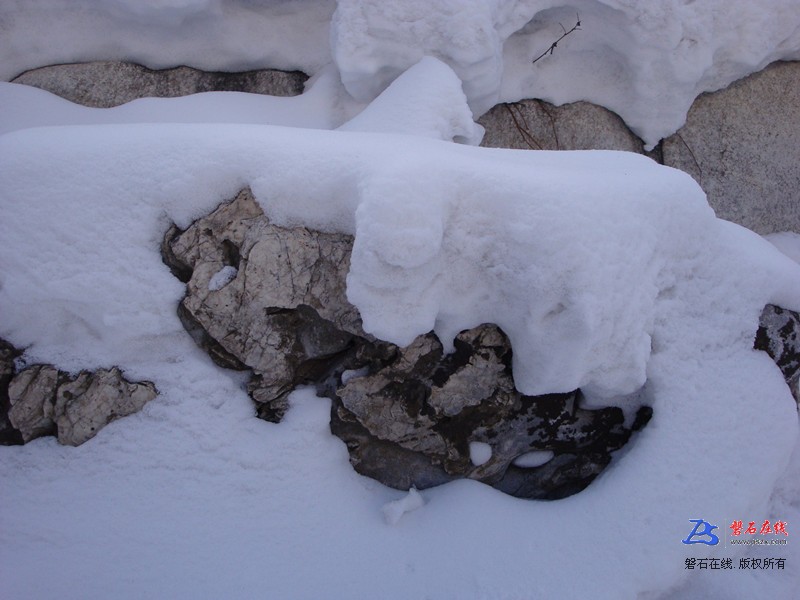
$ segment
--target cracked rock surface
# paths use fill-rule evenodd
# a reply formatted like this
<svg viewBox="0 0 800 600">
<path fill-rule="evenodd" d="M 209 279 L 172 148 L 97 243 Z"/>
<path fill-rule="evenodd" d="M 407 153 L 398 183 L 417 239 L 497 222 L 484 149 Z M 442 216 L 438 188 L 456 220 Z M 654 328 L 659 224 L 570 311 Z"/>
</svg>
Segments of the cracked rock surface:
<svg viewBox="0 0 800 600">
<path fill-rule="evenodd" d="M 129 382 L 118 368 L 83 371 L 74 377 L 50 365 L 40 364 L 29 366 L 14 374 L 13 358 L 21 354 L 6 342 L 0 339 L 0 354 L 13 356 L 10 366 L 3 360 L 2 394 L 4 427 L 0 429 L 0 442 L 6 445 L 24 443 L 45 435 L 56 435 L 60 444 L 77 446 L 92 438 L 111 421 L 137 412 L 158 394 L 152 382 Z"/>
</svg>

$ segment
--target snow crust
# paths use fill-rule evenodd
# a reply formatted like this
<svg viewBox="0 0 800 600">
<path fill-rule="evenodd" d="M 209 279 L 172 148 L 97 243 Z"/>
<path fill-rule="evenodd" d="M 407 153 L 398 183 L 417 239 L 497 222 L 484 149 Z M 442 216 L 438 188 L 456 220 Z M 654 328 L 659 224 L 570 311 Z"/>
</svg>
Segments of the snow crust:
<svg viewBox="0 0 800 600">
<path fill-rule="evenodd" d="M 0 136 L 0 236 L 4 241 L 0 279 L 0 335 L 26 350 L 26 361 L 48 361 L 71 370 L 119 364 L 129 377 L 152 379 L 162 394 L 139 414 L 115 422 L 81 448 L 63 448 L 44 438 L 24 447 L 0 448 L 0 549 L 6 587 L 12 596 L 62 594 L 68 578 L 76 596 L 141 597 L 142 586 L 119 587 L 131 571 L 148 572 L 147 589 L 175 598 L 233 595 L 317 598 L 335 589 L 339 597 L 629 597 L 666 592 L 685 578 L 684 557 L 709 555 L 712 549 L 682 546 L 691 517 L 723 522 L 731 515 L 798 517 L 796 462 L 786 468 L 798 437 L 797 408 L 774 362 L 751 348 L 760 310 L 768 302 L 800 309 L 800 267 L 754 233 L 715 218 L 691 177 L 636 155 L 612 152 L 546 153 L 474 148 L 419 135 L 302 129 L 262 124 L 120 124 L 20 128 Z M 425 492 L 429 502 L 387 529 L 380 510 L 397 494 L 352 472 L 344 445 L 328 432 L 329 404 L 302 390 L 292 397 L 292 408 L 280 426 L 255 420 L 239 374 L 220 371 L 189 341 L 174 311 L 184 289 L 160 260 L 159 243 L 170 221 L 184 227 L 248 183 L 273 221 L 356 234 L 347 294 L 362 312 L 367 330 L 400 343 L 433 327 L 447 343 L 457 331 L 486 320 L 500 323 L 513 339 L 516 383 L 524 391 L 562 391 L 580 385 L 613 399 L 645 384 L 639 396 L 655 410 L 653 420 L 611 467 L 582 494 L 552 504 L 521 501 L 465 480 Z M 797 583 L 794 576 L 775 586 L 778 594 Z"/>
<path fill-rule="evenodd" d="M 615 111 L 650 147 L 682 126 L 690 104 L 701 92 L 717 90 L 777 60 L 800 60 L 800 12 L 797 0 L 771 0 L 767 3 L 744 0 L 572 0 L 458 0 L 383 2 L 364 0 L 286 0 L 275 2 L 232 0 L 6 0 L 0 7 L 0 79 L 8 80 L 28 69 L 57 63 L 115 59 L 134 61 L 156 69 L 185 64 L 211 70 L 245 70 L 259 68 L 299 69 L 314 75 L 333 62 L 348 93 L 360 103 L 372 102 L 397 77 L 428 55 L 447 63 L 460 78 L 475 118 L 499 102 L 538 97 L 558 105 L 585 99 Z M 530 64 L 580 18 L 582 28 L 560 42 L 555 52 L 534 64 Z"/>
</svg>

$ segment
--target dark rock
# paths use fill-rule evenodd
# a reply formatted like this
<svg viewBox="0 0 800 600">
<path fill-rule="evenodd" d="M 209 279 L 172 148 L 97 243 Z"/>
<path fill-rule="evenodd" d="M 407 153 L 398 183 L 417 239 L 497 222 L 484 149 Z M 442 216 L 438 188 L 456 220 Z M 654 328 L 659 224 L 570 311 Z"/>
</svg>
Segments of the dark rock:
<svg viewBox="0 0 800 600">
<path fill-rule="evenodd" d="M 4 340 L 0 339 L 0 445 L 15 445 L 24 443 L 21 433 L 11 424 L 8 414 L 11 407 L 8 392 L 8 386 L 15 372 L 15 360 L 21 353 L 9 343 Z"/>
<path fill-rule="evenodd" d="M 754 348 L 767 352 L 781 370 L 796 401 L 800 404 L 800 315 L 799 313 L 768 304 L 762 312 L 760 319 L 760 325 L 756 335 Z"/>
<path fill-rule="evenodd" d="M 483 325 L 457 335 L 454 354 L 444 355 L 440 342 L 432 333 L 418 338 L 409 347 L 400 349 L 396 358 L 370 375 L 350 379 L 336 391 L 332 413 L 332 431 L 347 443 L 355 469 L 397 489 L 424 488 L 460 478 L 473 478 L 512 494 L 530 498 L 556 498 L 583 489 L 611 461 L 611 453 L 628 442 L 632 429 L 624 426 L 621 409 L 611 408 L 590 411 L 580 408 L 580 392 L 536 397 L 523 396 L 515 390 L 511 370 L 511 347 L 505 335 L 494 325 Z M 512 460 L 534 450 L 551 450 L 556 456 L 543 466 L 532 468 L 512 467 Z M 470 445 L 473 441 L 490 445 L 491 457 L 477 466 L 471 460 Z"/>
<path fill-rule="evenodd" d="M 222 367 L 254 370 L 247 390 L 258 406 L 258 414 L 269 420 L 279 420 L 286 409 L 286 397 L 298 384 L 332 382 L 338 373 L 367 364 L 374 357 L 393 353 L 393 346 L 378 341 L 363 332 L 357 310 L 345 300 L 345 282 L 353 242 L 350 236 L 317 232 L 302 228 L 287 229 L 271 225 L 248 190 L 243 190 L 232 202 L 222 205 L 210 215 L 196 222 L 183 233 L 171 228 L 162 247 L 164 260 L 174 272 L 188 274 L 187 293 L 179 308 L 180 318 L 197 343 Z M 230 277 L 218 277 L 227 267 Z"/>
</svg>

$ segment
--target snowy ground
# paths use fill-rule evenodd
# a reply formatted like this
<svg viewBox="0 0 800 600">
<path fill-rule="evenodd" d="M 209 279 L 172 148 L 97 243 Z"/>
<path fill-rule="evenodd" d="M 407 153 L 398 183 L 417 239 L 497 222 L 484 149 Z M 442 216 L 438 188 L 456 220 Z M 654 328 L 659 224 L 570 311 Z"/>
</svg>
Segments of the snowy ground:
<svg viewBox="0 0 800 600">
<path fill-rule="evenodd" d="M 130 378 L 152 379 L 162 394 L 140 413 L 114 423 L 80 448 L 59 447 L 53 439 L 39 439 L 24 447 L 0 448 L 0 577 L 5 598 L 129 598 L 794 598 L 800 585 L 793 525 L 800 522 L 800 456 L 797 408 L 775 364 L 750 348 L 761 308 L 768 302 L 800 310 L 800 267 L 754 233 L 715 218 L 691 177 L 636 155 L 612 152 L 553 153 L 480 149 L 450 141 L 474 142 L 481 133 L 472 123 L 467 75 L 428 58 L 408 71 L 339 131 L 326 131 L 343 121 L 339 84 L 320 78 L 307 94 L 294 99 L 248 98 L 237 93 L 141 102 L 110 110 L 78 108 L 41 92 L 10 84 L 0 86 L 1 336 L 27 349 L 26 361 L 49 361 L 69 370 L 119 364 Z M 159 242 L 170 220 L 184 226 L 248 184 L 271 219 L 357 235 L 347 292 L 372 332 L 401 343 L 434 327 L 446 343 L 459 330 L 484 321 L 499 322 L 513 338 L 517 386 L 527 392 L 562 391 L 581 385 L 597 403 L 613 403 L 638 390 L 655 411 L 651 423 L 586 491 L 551 503 L 517 500 L 475 482 L 458 482 L 416 494 L 394 491 L 352 472 L 344 445 L 328 429 L 329 402 L 298 390 L 283 424 L 256 420 L 240 375 L 219 369 L 190 341 L 174 313 L 184 288 L 160 261 Z M 200 27 L 193 11 L 229 11 L 223 3 L 175 0 L 159 3 L 104 2 L 100 11 L 70 19 L 116 19 L 116 33 L 150 28 L 157 13 L 165 29 L 184 22 Z M 788 522 L 788 546 L 743 548 L 729 543 L 728 525 L 735 520 Z M 786 570 L 688 570 L 685 558 L 786 558 Z M 320 19 L 301 21 L 312 29 L 331 17 L 315 2 L 271 4 L 290 23 L 305 8 Z M 681 544 L 700 518 L 719 526 L 720 546 Z M 21 12 L 12 33 L 54 17 Z M 359 29 L 342 26 L 359 6 L 343 2 L 336 35 Z M 772 239 L 789 256 L 798 249 L 796 234 Z M 30 53 L 36 61 L 54 57 L 55 45 Z M 86 53 L 108 50 L 95 37 Z"/>
</svg>

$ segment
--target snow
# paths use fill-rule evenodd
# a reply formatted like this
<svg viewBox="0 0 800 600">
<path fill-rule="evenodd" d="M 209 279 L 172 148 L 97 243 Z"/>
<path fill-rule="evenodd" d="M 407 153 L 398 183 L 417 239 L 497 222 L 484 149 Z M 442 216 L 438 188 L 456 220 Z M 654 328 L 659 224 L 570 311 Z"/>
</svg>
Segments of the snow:
<svg viewBox="0 0 800 600">
<path fill-rule="evenodd" d="M 513 462 L 515 466 L 523 468 L 534 468 L 545 464 L 551 460 L 554 456 L 554 452 L 547 450 L 535 451 L 528 452 L 516 458 Z"/>
<path fill-rule="evenodd" d="M 424 498 L 415 488 L 411 488 L 406 495 L 399 499 L 389 502 L 383 506 L 382 510 L 385 522 L 389 525 L 396 525 L 404 514 L 422 507 L 425 503 Z"/>
<path fill-rule="evenodd" d="M 161 394 L 139 413 L 113 423 L 78 449 L 58 446 L 53 438 L 0 449 L 0 566 L 4 593 L 10 597 L 120 598 L 612 598 L 791 597 L 800 584 L 792 542 L 786 572 L 687 573 L 684 558 L 713 556 L 719 549 L 681 545 L 693 518 L 708 519 L 722 529 L 734 518 L 800 520 L 798 410 L 776 365 L 763 353 L 751 350 L 761 308 L 769 302 L 800 310 L 800 267 L 766 240 L 730 222 L 717 220 L 690 176 L 638 156 L 610 151 L 550 153 L 494 150 L 450 143 L 474 141 L 479 132 L 465 118 L 483 88 L 485 40 L 509 39 L 503 48 L 505 74 L 513 67 L 507 50 L 553 19 L 570 17 L 578 7 L 585 29 L 567 38 L 585 58 L 598 36 L 617 32 L 631 62 L 646 34 L 679 43 L 680 24 L 698 33 L 697 45 L 717 43 L 714 61 L 731 62 L 730 37 L 702 19 L 716 4 L 580 2 L 570 15 L 545 3 L 447 4 L 411 20 L 413 1 L 382 10 L 358 3 L 341 3 L 336 17 L 338 60 L 352 52 L 352 68 L 341 80 L 357 86 L 365 59 L 355 41 L 376 45 L 347 19 L 380 17 L 397 28 L 396 55 L 413 67 L 381 89 L 386 48 L 374 48 L 375 83 L 364 84 L 364 98 L 384 92 L 358 115 L 359 100 L 346 100 L 334 67 L 319 72 L 309 91 L 296 99 L 252 98 L 237 93 L 139 101 L 114 109 L 85 109 L 15 84 L 0 85 L 0 336 L 27 350 L 25 360 L 75 370 L 120 365 L 130 379 L 151 379 Z M 595 405 L 630 405 L 632 397 L 653 407 L 653 419 L 588 489 L 563 501 L 544 502 L 518 500 L 471 480 L 402 495 L 355 473 L 344 444 L 329 432 L 330 402 L 298 389 L 282 424 L 254 418 L 243 374 L 219 369 L 188 338 L 174 311 L 185 289 L 161 261 L 158 245 L 170 222 L 185 227 L 249 184 L 268 216 L 276 222 L 356 235 L 347 295 L 364 316 L 365 329 L 398 344 L 434 328 L 447 346 L 459 330 L 488 321 L 500 324 L 513 345 L 515 382 L 520 391 L 539 394 L 583 387 Z M 6 3 L 0 8 L 1 46 L 8 71 L 54 57 L 152 59 L 151 67 L 190 58 L 199 33 L 209 34 L 193 60 L 250 67 L 292 55 L 294 26 L 312 32 L 305 48 L 292 61 L 324 65 L 315 36 L 324 30 L 332 8 L 315 2 L 257 3 L 172 0 L 168 2 L 102 1 L 92 11 L 67 10 L 55 0 Z M 775 56 L 778 37 L 769 28 L 788 27 L 795 22 L 781 1 L 768 11 L 737 6 L 725 11 L 726 25 L 740 14 L 760 17 L 761 43 L 774 48 L 756 52 L 750 23 L 738 27 L 740 69 L 707 68 L 719 75 L 751 69 L 761 56 Z M 421 60 L 402 45 L 417 25 L 430 46 L 454 44 L 446 55 Z M 274 27 L 275 37 L 241 51 L 214 52 L 223 32 L 237 32 L 239 42 Z M 619 79 L 637 81 L 629 109 L 648 94 L 638 88 L 644 75 L 619 58 Z M 539 68 L 556 78 L 567 43 Z M 461 48 L 444 14 L 474 33 Z M 656 130 L 670 120 L 662 114 L 648 121 Z M 160 44 L 180 24 L 187 34 Z M 727 547 L 728 556 L 760 549 Z M 686 77 L 686 87 L 696 89 L 698 72 Z M 598 77 L 608 55 L 598 51 Z M 776 243 L 796 248 L 794 235 Z M 53 9 L 36 16 L 30 6 Z M 232 274 L 223 269 L 214 286 Z"/>
<path fill-rule="evenodd" d="M 772 234 L 766 235 L 765 238 L 784 254 L 796 262 L 800 263 L 800 233 L 792 232 L 780 232 Z"/>
<path fill-rule="evenodd" d="M 577 0 L 567 3 L 550 0 L 458 0 L 383 2 L 364 0 L 285 0 L 273 3 L 244 0 L 6 0 L 0 7 L 0 80 L 9 80 L 27 69 L 56 63 L 114 59 L 134 61 L 156 69 L 184 64 L 209 70 L 298 69 L 312 75 L 331 67 L 357 104 L 371 102 L 395 79 L 427 55 L 448 63 L 458 76 L 476 118 L 497 103 L 537 97 L 556 104 L 587 100 L 616 112 L 651 147 L 683 125 L 690 104 L 701 92 L 717 90 L 777 60 L 800 60 L 800 11 L 796 0 L 771 0 L 767 3 L 747 0 L 636 0 Z M 553 53 L 535 64 L 531 62 L 579 20 L 582 28 L 563 39 Z"/>
<path fill-rule="evenodd" d="M 210 278 L 208 285 L 208 289 L 211 291 L 216 291 L 221 289 L 233 280 L 238 275 L 238 271 L 235 267 L 227 265 L 223 267 Z"/>
<path fill-rule="evenodd" d="M 488 443 L 471 441 L 473 442 L 469 442 L 469 447 L 470 459 L 473 465 L 478 466 L 484 464 L 490 460 L 492 455 L 492 448 Z"/>
</svg>

